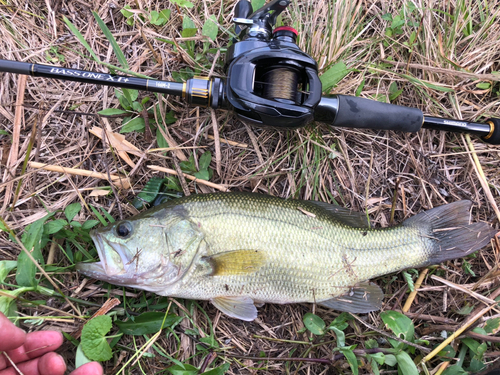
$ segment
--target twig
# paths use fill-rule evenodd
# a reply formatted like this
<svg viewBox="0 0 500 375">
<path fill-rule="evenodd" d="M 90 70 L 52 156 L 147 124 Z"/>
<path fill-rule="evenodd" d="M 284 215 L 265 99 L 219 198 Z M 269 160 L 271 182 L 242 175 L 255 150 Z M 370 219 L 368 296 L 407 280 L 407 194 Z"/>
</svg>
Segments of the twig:
<svg viewBox="0 0 500 375">
<path fill-rule="evenodd" d="M 498 219 L 500 220 L 500 211 L 497 205 L 489 187 L 480 162 L 475 150 L 474 146 L 472 142 L 469 134 L 465 134 L 465 138 L 467 142 L 468 147 L 472 153 L 469 157 L 472 157 L 473 161 L 473 165 L 480 183 L 483 188 L 485 194 L 491 206 L 495 212 Z"/>
<path fill-rule="evenodd" d="M 471 291 L 467 289 L 462 286 L 441 278 L 435 275 L 430 276 L 432 279 L 440 282 L 450 287 L 461 291 L 464 293 L 468 294 L 473 297 L 488 305 L 496 303 L 493 299 L 484 296 L 478 293 Z"/>
<path fill-rule="evenodd" d="M 183 175 L 180 165 L 176 156 L 173 153 L 173 160 L 176 172 L 179 177 L 179 181 L 183 190 L 184 195 L 186 196 L 190 196 L 190 192 L 186 182 Z"/>
<path fill-rule="evenodd" d="M 410 294 L 408 297 L 402 310 L 402 312 L 406 314 L 410 308 L 424 279 L 428 272 L 428 268 L 427 268 L 422 271 L 414 285 L 414 289 Z"/>
<path fill-rule="evenodd" d="M 217 184 L 204 180 L 199 179 L 193 176 L 183 173 L 182 174 L 183 176 L 188 179 L 196 182 L 213 188 L 224 192 L 228 192 L 230 190 L 229 189 L 221 185 Z M 167 168 L 152 165 L 148 165 L 147 167 L 153 170 L 159 171 L 175 175 L 179 174 L 174 170 Z"/>
<path fill-rule="evenodd" d="M 478 319 L 488 312 L 496 306 L 496 301 L 495 303 L 483 309 L 473 316 L 466 322 L 456 331 L 445 340 L 437 347 L 430 353 L 422 359 L 421 363 L 428 362 L 430 360 L 446 346 L 449 344 L 459 336 L 471 325 Z"/>
<path fill-rule="evenodd" d="M 29 162 L 29 166 L 33 168 L 42 169 L 49 171 L 57 172 L 66 174 L 77 175 L 108 180 L 108 176 L 106 174 L 98 172 L 80 169 L 63 167 L 41 163 Z M 130 183 L 127 177 L 110 174 L 111 181 L 110 182 L 122 188 L 127 189 L 131 187 Z"/>
</svg>

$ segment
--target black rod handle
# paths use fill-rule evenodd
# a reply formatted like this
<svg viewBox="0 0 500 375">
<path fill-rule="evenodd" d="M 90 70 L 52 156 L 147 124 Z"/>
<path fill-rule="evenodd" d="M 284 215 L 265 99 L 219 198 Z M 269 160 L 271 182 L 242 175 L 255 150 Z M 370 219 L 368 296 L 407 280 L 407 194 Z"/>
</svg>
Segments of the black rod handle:
<svg viewBox="0 0 500 375">
<path fill-rule="evenodd" d="M 392 130 L 410 132 L 416 132 L 421 128 L 423 121 L 423 114 L 419 109 L 400 106 L 376 101 L 353 96 L 336 95 L 332 97 L 323 97 L 315 110 L 315 120 L 327 123 L 333 126 L 355 128 L 362 128 L 384 130 Z"/>
<path fill-rule="evenodd" d="M 323 97 L 315 110 L 314 117 L 316 121 L 324 122 L 333 126 L 355 128 L 364 128 L 382 130 L 392 130 L 408 132 L 416 132 L 422 127 L 430 129 L 474 134 L 481 137 L 485 142 L 496 145 L 500 144 L 500 119 L 491 118 L 482 123 L 471 122 L 459 120 L 425 116 L 419 109 L 400 106 L 352 96 L 335 95 L 331 97 Z"/>
</svg>

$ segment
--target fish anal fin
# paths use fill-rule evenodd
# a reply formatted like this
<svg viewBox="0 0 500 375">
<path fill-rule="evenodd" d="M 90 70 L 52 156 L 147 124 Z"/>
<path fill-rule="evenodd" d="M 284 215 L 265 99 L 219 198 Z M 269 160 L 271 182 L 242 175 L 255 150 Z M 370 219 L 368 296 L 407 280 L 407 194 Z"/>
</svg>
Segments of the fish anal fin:
<svg viewBox="0 0 500 375">
<path fill-rule="evenodd" d="M 213 255 L 205 258 L 212 267 L 212 271 L 211 276 L 243 275 L 244 274 L 253 273 L 259 270 L 265 263 L 265 256 L 262 251 L 254 250 L 234 250 Z"/>
<path fill-rule="evenodd" d="M 335 310 L 356 313 L 365 313 L 382 309 L 381 308 L 384 294 L 380 288 L 374 283 L 364 282 L 365 283 L 360 283 L 350 289 L 350 290 L 347 294 L 324 301 L 318 302 L 318 304 Z"/>
<path fill-rule="evenodd" d="M 316 201 L 309 201 L 307 202 L 322 208 L 326 211 L 336 220 L 349 226 L 357 228 L 371 228 L 367 218 L 366 214 L 332 204 Z"/>
<path fill-rule="evenodd" d="M 253 321 L 257 316 L 257 309 L 253 301 L 250 297 L 240 296 L 229 297 L 218 297 L 211 299 L 212 304 L 222 312 L 227 315 L 234 318 L 246 321 Z"/>
</svg>

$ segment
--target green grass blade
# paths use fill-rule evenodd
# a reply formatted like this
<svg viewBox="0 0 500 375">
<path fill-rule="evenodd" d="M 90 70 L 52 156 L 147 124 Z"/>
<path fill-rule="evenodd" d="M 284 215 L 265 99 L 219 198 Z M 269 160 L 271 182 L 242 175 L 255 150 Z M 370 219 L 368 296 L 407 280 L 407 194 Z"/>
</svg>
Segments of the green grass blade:
<svg viewBox="0 0 500 375">
<path fill-rule="evenodd" d="M 76 27 L 72 24 L 70 20 L 63 16 L 63 18 L 68 27 L 71 31 L 77 38 L 80 42 L 87 50 L 95 61 L 100 62 L 101 62 L 97 55 L 94 52 L 83 36 Z"/>
<path fill-rule="evenodd" d="M 94 18 L 95 18 L 99 26 L 110 43 L 120 64 L 121 64 L 123 68 L 128 69 L 129 69 L 129 66 L 127 61 L 125 57 L 116 40 L 109 29 L 104 22 L 99 16 L 96 12 L 93 11 Z"/>
</svg>

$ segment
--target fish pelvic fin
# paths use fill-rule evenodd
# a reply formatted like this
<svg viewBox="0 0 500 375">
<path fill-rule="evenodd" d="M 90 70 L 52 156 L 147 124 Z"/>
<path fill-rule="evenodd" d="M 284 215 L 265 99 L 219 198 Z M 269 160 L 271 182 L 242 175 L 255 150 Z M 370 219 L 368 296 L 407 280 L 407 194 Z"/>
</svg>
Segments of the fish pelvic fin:
<svg viewBox="0 0 500 375">
<path fill-rule="evenodd" d="M 212 269 L 211 277 L 212 276 L 242 275 L 258 271 L 265 263 L 266 258 L 263 251 L 253 250 L 233 250 L 206 257 L 204 258 L 211 265 Z"/>
<path fill-rule="evenodd" d="M 470 209 L 472 204 L 469 200 L 464 200 L 437 207 L 419 214 L 404 221 L 402 225 L 407 226 L 416 227 L 421 231 L 422 235 L 428 238 L 432 241 L 432 247 L 428 262 L 422 266 L 441 263 L 448 260 L 463 257 L 476 251 L 487 245 L 496 233 L 497 231 L 486 223 L 482 222 L 474 223 L 470 224 Z"/>
<path fill-rule="evenodd" d="M 365 313 L 382 309 L 381 308 L 384 295 L 383 291 L 375 284 L 370 282 L 364 282 L 358 284 L 350 289 L 349 292 L 344 295 L 327 300 L 318 302 L 319 305 L 339 311 L 343 311 L 353 313 Z"/>
<path fill-rule="evenodd" d="M 243 296 L 231 296 L 229 297 L 218 297 L 211 299 L 212 304 L 222 312 L 230 317 L 246 321 L 252 321 L 257 318 L 258 312 L 253 300 L 249 297 Z"/>
</svg>

